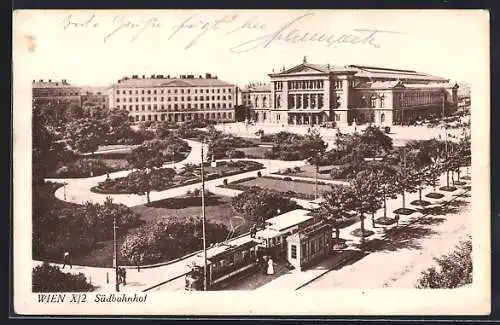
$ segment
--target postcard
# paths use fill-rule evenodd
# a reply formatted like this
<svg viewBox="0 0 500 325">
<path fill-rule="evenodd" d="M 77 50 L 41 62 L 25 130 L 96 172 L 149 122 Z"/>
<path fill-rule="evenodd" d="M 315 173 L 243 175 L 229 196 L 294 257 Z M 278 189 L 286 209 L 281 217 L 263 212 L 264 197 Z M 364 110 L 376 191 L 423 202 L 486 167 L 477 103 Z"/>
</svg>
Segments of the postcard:
<svg viewBox="0 0 500 325">
<path fill-rule="evenodd" d="M 412 315 L 485 315 L 490 313 L 490 291 L 489 68 L 489 12 L 477 10 L 18 10 L 13 13 L 13 269 L 13 307 L 17 315 L 217 315 L 259 316 Z"/>
</svg>

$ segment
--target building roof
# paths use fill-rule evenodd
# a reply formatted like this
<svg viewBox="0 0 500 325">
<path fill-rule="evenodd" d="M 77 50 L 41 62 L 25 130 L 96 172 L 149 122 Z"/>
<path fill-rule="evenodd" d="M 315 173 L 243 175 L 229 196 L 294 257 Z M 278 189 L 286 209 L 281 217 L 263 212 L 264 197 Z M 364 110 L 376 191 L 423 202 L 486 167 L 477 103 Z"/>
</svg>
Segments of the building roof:
<svg viewBox="0 0 500 325">
<path fill-rule="evenodd" d="M 83 86 L 79 88 L 81 88 L 81 92 L 82 94 L 86 94 L 88 93 L 96 95 L 99 93 L 102 95 L 107 95 L 107 93 L 109 89 L 109 87 L 101 87 L 87 86 Z"/>
<path fill-rule="evenodd" d="M 276 73 L 269 74 L 271 75 L 281 75 L 306 73 L 304 74 L 313 73 L 331 73 L 352 74 L 357 77 L 363 78 L 402 79 L 429 81 L 435 81 L 446 82 L 448 79 L 431 75 L 429 74 L 412 70 L 398 69 L 379 67 L 375 67 L 356 65 L 339 66 L 327 64 L 316 64 L 304 62 L 289 69 L 284 69 Z"/>
<path fill-rule="evenodd" d="M 230 240 L 225 242 L 218 243 L 211 247 L 207 248 L 207 264 L 211 264 L 210 260 L 233 251 L 244 246 L 253 246 L 257 244 L 257 242 L 247 234 L 246 235 L 236 238 Z M 193 258 L 189 264 L 202 265 L 204 264 L 203 257 L 203 253 L 197 253 Z"/>
<path fill-rule="evenodd" d="M 271 229 L 265 229 L 258 231 L 256 234 L 256 238 L 260 238 L 267 239 L 276 237 L 282 234 L 278 231 Z"/>
<path fill-rule="evenodd" d="M 154 87 L 213 87 L 234 86 L 234 85 L 224 81 L 220 80 L 215 77 L 203 78 L 186 77 L 186 78 L 167 78 L 160 76 L 161 77 L 147 78 L 140 78 L 136 77 L 130 78 L 126 77 L 119 80 L 119 82 L 112 85 L 112 87 L 127 87 L 131 88 Z"/>
<path fill-rule="evenodd" d="M 266 220 L 266 223 L 269 224 L 268 228 L 277 231 L 281 231 L 294 226 L 302 223 L 313 218 L 312 216 L 308 215 L 311 212 L 308 210 L 300 209 L 296 209 L 279 215 L 273 218 Z"/>
<path fill-rule="evenodd" d="M 322 221 L 317 223 L 316 223 L 298 231 L 298 232 L 290 236 L 289 236 L 287 240 L 291 242 L 297 242 L 298 240 L 307 238 L 313 236 L 319 232 L 320 232 L 327 229 L 331 229 L 331 225 Z"/>
<path fill-rule="evenodd" d="M 78 88 L 78 87 L 69 83 L 64 79 L 60 81 L 45 80 L 41 79 L 37 81 L 33 80 L 32 84 L 32 88 Z"/>
<path fill-rule="evenodd" d="M 271 84 L 267 83 L 265 84 L 261 84 L 249 85 L 245 86 L 242 90 L 242 92 L 271 92 Z"/>
</svg>

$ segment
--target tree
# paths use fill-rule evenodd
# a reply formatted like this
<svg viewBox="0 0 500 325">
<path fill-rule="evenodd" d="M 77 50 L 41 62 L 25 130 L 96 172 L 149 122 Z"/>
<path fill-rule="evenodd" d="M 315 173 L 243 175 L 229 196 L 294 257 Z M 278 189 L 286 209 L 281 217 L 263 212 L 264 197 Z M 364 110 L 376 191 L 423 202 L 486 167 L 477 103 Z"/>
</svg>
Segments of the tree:
<svg viewBox="0 0 500 325">
<path fill-rule="evenodd" d="M 199 216 L 193 217 L 181 218 L 173 216 L 164 216 L 161 220 L 154 224 L 149 226 L 142 227 L 134 233 L 128 235 L 123 244 L 121 250 L 121 254 L 127 258 L 132 264 L 139 266 L 148 263 L 155 263 L 164 260 L 170 260 L 201 249 L 203 241 L 202 220 Z M 206 237 L 208 245 L 225 240 L 228 235 L 228 230 L 224 225 L 206 221 Z"/>
<path fill-rule="evenodd" d="M 173 169 L 169 168 L 162 168 L 160 169 L 145 169 L 129 173 L 126 178 L 127 180 L 127 188 L 133 193 L 140 195 L 146 195 L 147 203 L 150 204 L 150 192 L 160 190 L 161 188 L 168 187 L 168 185 L 173 183 L 173 179 L 176 173 Z"/>
<path fill-rule="evenodd" d="M 144 228 L 139 230 L 132 234 L 127 235 L 122 245 L 120 250 L 121 256 L 125 257 L 133 264 L 137 266 L 138 273 L 140 270 L 140 266 L 146 263 L 151 262 L 155 262 L 162 256 L 159 250 L 159 246 L 155 244 L 153 232 L 149 231 L 151 229 Z"/>
<path fill-rule="evenodd" d="M 406 148 L 403 148 L 400 152 L 399 166 L 399 170 L 396 176 L 395 187 L 402 195 L 402 208 L 406 210 L 406 192 L 412 193 L 417 191 L 419 181 L 416 174 L 412 172 L 413 170 L 410 164 L 407 163 L 407 160 L 413 160 L 407 156 L 415 154 L 413 152 L 408 153 Z"/>
<path fill-rule="evenodd" d="M 241 213 L 255 221 L 264 221 L 278 214 L 278 209 L 282 213 L 290 211 L 298 207 L 295 201 L 293 201 L 289 198 L 283 196 L 283 193 L 267 189 L 263 189 L 256 187 L 250 189 L 241 193 L 232 199 L 232 207 L 235 212 Z"/>
<path fill-rule="evenodd" d="M 105 134 L 105 127 L 102 122 L 94 118 L 82 118 L 69 123 L 66 129 L 66 138 L 69 145 L 75 150 L 81 153 L 90 153 L 93 154 L 98 149 L 99 145 L 103 143 Z"/>
<path fill-rule="evenodd" d="M 318 182 L 317 178 L 319 171 L 319 166 L 320 162 L 324 159 L 325 152 L 328 145 L 324 142 L 321 136 L 317 130 L 313 129 L 309 129 L 306 135 L 303 140 L 302 147 L 304 151 L 304 154 L 309 164 L 315 165 L 315 197 L 318 197 Z"/>
<path fill-rule="evenodd" d="M 129 111 L 116 109 L 111 111 L 106 115 L 104 119 L 104 123 L 106 127 L 106 135 L 108 143 L 120 143 L 124 144 L 129 143 L 133 138 L 133 132 L 131 128 L 131 124 L 129 115 Z"/>
<path fill-rule="evenodd" d="M 134 168 L 142 170 L 147 169 L 159 168 L 166 163 L 173 160 L 175 154 L 182 151 L 186 151 L 189 147 L 186 142 L 174 137 L 169 137 L 164 140 L 154 140 L 146 141 L 141 145 L 133 149 L 127 156 L 128 163 Z"/>
<path fill-rule="evenodd" d="M 355 196 L 354 206 L 360 214 L 360 218 L 361 222 L 360 225 L 362 233 L 361 242 L 362 246 L 364 243 L 364 213 L 368 212 L 372 213 L 372 225 L 375 226 L 374 217 L 374 213 L 380 206 L 380 200 L 378 179 L 376 173 L 369 170 L 365 170 L 358 173 L 355 178 L 350 181 L 350 183 L 353 188 Z"/>
<path fill-rule="evenodd" d="M 335 228 L 336 238 L 339 239 L 340 230 L 343 220 L 343 213 L 347 210 L 354 209 L 355 195 L 353 188 L 349 186 L 337 185 L 332 185 L 330 190 L 323 192 L 323 199 L 320 203 L 318 208 L 312 211 L 315 217 L 320 217 L 324 218 Z"/>
<path fill-rule="evenodd" d="M 90 283 L 89 283 L 83 273 L 76 274 L 66 273 L 62 272 L 60 268 L 56 266 L 52 266 L 47 263 L 43 263 L 43 264 L 32 269 L 32 292 L 89 292 L 94 290 L 96 288 Z"/>
<path fill-rule="evenodd" d="M 473 268 L 472 259 L 472 245 L 470 237 L 468 240 L 460 242 L 452 253 L 435 259 L 437 263 L 437 268 L 433 266 L 422 273 L 422 277 L 417 281 L 416 288 L 445 289 L 457 288 L 472 283 L 473 278 L 472 275 Z"/>
</svg>

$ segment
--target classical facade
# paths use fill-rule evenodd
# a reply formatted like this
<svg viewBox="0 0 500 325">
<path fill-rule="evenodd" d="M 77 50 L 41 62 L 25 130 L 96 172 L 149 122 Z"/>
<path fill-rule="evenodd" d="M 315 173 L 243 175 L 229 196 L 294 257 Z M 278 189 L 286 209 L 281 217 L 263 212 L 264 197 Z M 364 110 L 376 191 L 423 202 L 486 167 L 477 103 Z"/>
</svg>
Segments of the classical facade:
<svg viewBox="0 0 500 325">
<path fill-rule="evenodd" d="M 34 104 L 44 104 L 49 103 L 66 105 L 67 104 L 72 104 L 81 107 L 81 97 L 80 88 L 69 83 L 64 79 L 60 81 L 52 81 L 51 79 L 47 80 L 41 79 L 37 81 L 33 79 L 32 84 L 32 95 Z"/>
<path fill-rule="evenodd" d="M 449 112 L 457 107 L 457 86 L 446 79 L 415 71 L 354 65 L 342 66 L 334 66 L 327 64 L 311 64 L 304 58 L 303 63 L 292 68 L 269 74 L 270 84 L 265 88 L 261 87 L 256 89 L 248 88 L 244 90 L 250 107 L 255 113 L 255 121 L 280 124 L 298 124 L 317 125 L 331 120 L 340 125 L 369 122 L 382 125 L 405 123 L 416 117 L 436 113 Z M 269 104 L 264 104 L 263 98 Z"/>
<path fill-rule="evenodd" d="M 229 122 L 234 120 L 234 108 L 236 104 L 237 93 L 236 86 L 221 80 L 207 73 L 205 76 L 183 75 L 179 77 L 173 77 L 161 75 L 153 75 L 149 77 L 134 75 L 130 77 L 124 77 L 110 87 L 109 92 L 109 103 L 110 109 L 116 108 L 128 111 L 132 121 L 159 121 L 182 122 L 197 119 L 207 119 L 222 122 Z"/>
</svg>

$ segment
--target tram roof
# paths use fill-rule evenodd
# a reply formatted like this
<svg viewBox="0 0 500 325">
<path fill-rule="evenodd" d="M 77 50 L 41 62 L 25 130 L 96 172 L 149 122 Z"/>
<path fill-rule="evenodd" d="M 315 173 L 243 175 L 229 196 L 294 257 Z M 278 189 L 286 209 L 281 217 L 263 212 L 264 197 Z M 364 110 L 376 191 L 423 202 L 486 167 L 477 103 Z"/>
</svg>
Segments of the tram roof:
<svg viewBox="0 0 500 325">
<path fill-rule="evenodd" d="M 266 224 L 270 224 L 270 228 L 277 231 L 281 231 L 294 226 L 302 223 L 313 218 L 309 215 L 310 211 L 309 210 L 301 209 L 296 209 L 266 220 Z"/>
</svg>

